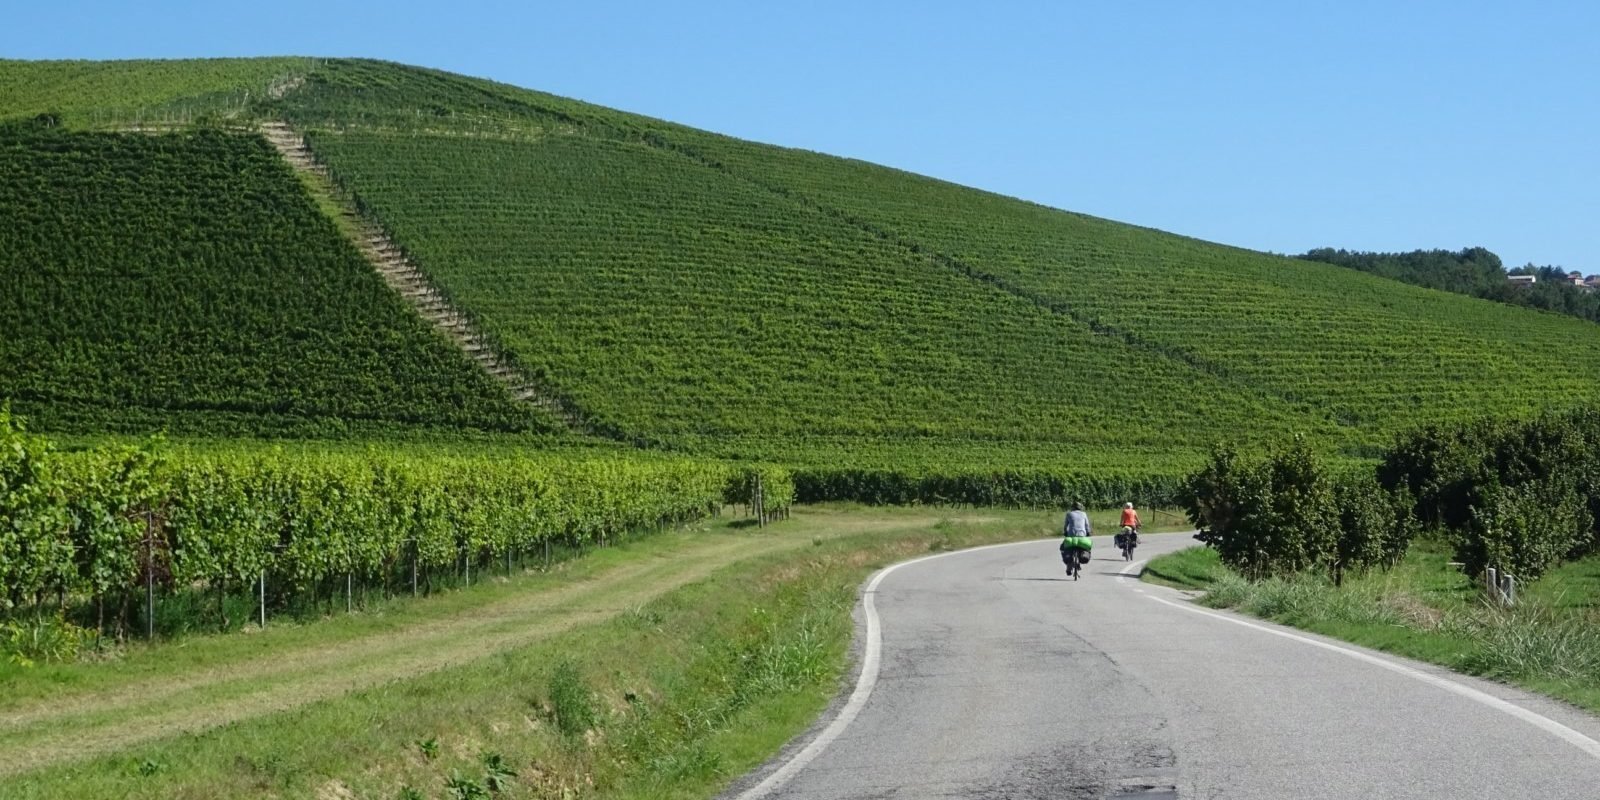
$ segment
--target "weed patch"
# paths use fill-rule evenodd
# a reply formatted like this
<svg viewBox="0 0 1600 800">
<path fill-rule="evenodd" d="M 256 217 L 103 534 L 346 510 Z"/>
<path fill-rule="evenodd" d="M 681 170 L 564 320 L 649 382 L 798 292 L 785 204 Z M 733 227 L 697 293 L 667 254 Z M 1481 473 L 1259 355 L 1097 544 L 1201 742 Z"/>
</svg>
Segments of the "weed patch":
<svg viewBox="0 0 1600 800">
<path fill-rule="evenodd" d="M 549 696 L 552 715 L 561 733 L 569 737 L 580 735 L 594 727 L 598 718 L 592 693 L 575 663 L 569 660 L 564 660 L 557 664 L 549 682 Z"/>
</svg>

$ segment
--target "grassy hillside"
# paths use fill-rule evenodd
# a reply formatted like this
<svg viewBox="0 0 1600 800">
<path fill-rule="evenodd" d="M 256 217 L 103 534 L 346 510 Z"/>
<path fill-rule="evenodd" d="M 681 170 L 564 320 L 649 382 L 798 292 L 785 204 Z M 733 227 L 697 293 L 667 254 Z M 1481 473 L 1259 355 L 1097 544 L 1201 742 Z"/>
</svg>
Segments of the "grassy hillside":
<svg viewBox="0 0 1600 800">
<path fill-rule="evenodd" d="M 182 433 L 346 435 L 417 426 L 528 433 L 550 429 L 550 422 L 511 399 L 502 388 L 408 310 L 317 209 L 283 161 L 258 137 L 209 132 L 161 135 L 66 133 L 16 126 L 0 132 L 0 285 L 0 394 L 42 429 L 76 431 L 171 429 Z"/>
<path fill-rule="evenodd" d="M 375 61 L 198 62 L 192 81 L 138 62 L 96 74 L 149 83 L 152 108 L 184 96 L 220 97 L 266 81 L 279 87 L 227 113 L 232 119 L 283 118 L 302 129 L 341 185 L 520 366 L 609 426 L 699 452 L 932 474 L 1024 466 L 1171 473 L 1213 441 L 1301 433 L 1350 456 L 1369 452 L 1395 431 L 1425 420 L 1508 413 L 1595 398 L 1600 333 L 1580 323 L 1052 209 L 854 161 L 745 142 L 501 84 Z M 83 66 L 3 63 L 0 69 L 46 72 Z M 0 99 L 0 117 L 42 106 Z M 86 98 L 106 90 L 83 83 Z M 69 127 L 93 124 L 68 114 Z"/>
</svg>

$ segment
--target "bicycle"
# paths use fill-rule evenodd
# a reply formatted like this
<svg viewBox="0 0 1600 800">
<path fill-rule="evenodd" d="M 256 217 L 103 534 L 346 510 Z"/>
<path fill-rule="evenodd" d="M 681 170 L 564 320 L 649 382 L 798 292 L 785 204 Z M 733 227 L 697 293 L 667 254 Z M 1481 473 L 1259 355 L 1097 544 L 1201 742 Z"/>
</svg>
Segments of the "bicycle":
<svg viewBox="0 0 1600 800">
<path fill-rule="evenodd" d="M 1087 537 L 1074 537 L 1068 540 L 1064 540 L 1060 549 L 1063 562 L 1066 566 L 1066 573 L 1075 581 L 1080 578 L 1083 564 L 1087 563 L 1090 559 L 1090 545 Z"/>
<path fill-rule="evenodd" d="M 1131 526 L 1126 526 L 1116 535 L 1116 543 L 1123 556 L 1125 561 L 1132 561 L 1134 551 L 1137 546 L 1138 533 L 1137 529 Z"/>
</svg>

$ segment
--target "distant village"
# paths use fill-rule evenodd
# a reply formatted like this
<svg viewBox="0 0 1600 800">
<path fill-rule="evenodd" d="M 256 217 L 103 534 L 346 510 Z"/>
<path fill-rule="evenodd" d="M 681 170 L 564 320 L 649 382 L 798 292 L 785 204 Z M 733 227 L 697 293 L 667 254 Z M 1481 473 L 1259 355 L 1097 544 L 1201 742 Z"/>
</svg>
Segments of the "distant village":
<svg viewBox="0 0 1600 800">
<path fill-rule="evenodd" d="M 1567 273 L 1563 281 L 1587 291 L 1594 291 L 1600 288 L 1600 275 L 1594 275 L 1584 276 L 1581 272 L 1573 271 Z M 1507 274 L 1507 282 L 1513 284 L 1530 285 L 1538 282 L 1538 276 L 1534 274 Z"/>
</svg>

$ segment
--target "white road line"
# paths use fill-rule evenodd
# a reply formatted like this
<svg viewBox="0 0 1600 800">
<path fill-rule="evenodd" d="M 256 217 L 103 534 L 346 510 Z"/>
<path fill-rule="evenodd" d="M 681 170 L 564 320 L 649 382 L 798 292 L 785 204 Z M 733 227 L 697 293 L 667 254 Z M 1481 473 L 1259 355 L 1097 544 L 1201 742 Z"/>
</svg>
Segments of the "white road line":
<svg viewBox="0 0 1600 800">
<path fill-rule="evenodd" d="M 1005 547 L 1035 544 L 1042 540 L 1027 541 L 984 546 L 920 557 L 885 567 L 870 579 L 863 593 L 863 603 L 867 634 L 861 672 L 854 690 L 839 714 L 814 740 L 760 783 L 739 795 L 736 800 L 754 800 L 768 795 L 784 785 L 824 751 L 853 721 L 867 702 L 877 682 L 881 655 L 881 625 L 875 606 L 876 589 L 886 577 L 900 568 L 943 557 Z"/>
<path fill-rule="evenodd" d="M 1514 717 L 1530 724 L 1565 741 L 1594 758 L 1600 759 L 1600 742 L 1570 727 L 1530 710 L 1461 683 L 1373 655 L 1198 607 L 1190 603 L 1180 603 L 1146 594 L 1147 599 L 1179 609 L 1313 646 L 1355 659 L 1434 686 Z M 1122 570 L 1123 575 L 1135 574 L 1135 569 L 1144 567 L 1145 561 L 1139 561 Z"/>
</svg>

